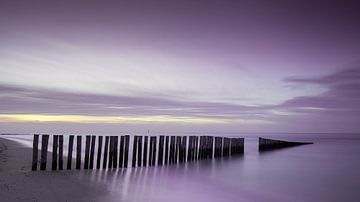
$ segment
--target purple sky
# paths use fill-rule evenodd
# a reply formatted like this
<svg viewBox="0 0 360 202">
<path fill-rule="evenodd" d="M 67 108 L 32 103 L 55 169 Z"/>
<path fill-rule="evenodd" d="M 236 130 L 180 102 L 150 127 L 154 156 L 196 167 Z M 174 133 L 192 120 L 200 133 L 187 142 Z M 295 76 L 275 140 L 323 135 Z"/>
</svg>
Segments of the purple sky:
<svg viewBox="0 0 360 202">
<path fill-rule="evenodd" d="M 192 1 L 50 1 L 12 1 L 1 1 L 0 12 L 0 122 L 1 132 L 144 132 L 148 130 L 167 132 L 197 131 L 212 132 L 360 132 L 360 4 L 355 1 L 213 1 L 208 0 Z"/>
</svg>

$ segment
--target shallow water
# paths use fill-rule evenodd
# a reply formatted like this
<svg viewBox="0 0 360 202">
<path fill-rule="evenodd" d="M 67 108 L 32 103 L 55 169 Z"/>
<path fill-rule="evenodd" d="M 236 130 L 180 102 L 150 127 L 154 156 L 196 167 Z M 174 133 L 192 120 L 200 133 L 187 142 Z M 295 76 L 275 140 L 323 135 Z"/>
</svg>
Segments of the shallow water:
<svg viewBox="0 0 360 202">
<path fill-rule="evenodd" d="M 99 201 L 147 201 L 151 202 L 186 201 L 310 201 L 359 201 L 360 197 L 358 190 L 360 186 L 360 163 L 359 159 L 360 149 L 360 135 L 336 134 L 296 134 L 266 135 L 260 134 L 261 136 L 281 139 L 313 141 L 315 144 L 283 149 L 261 153 L 257 152 L 257 139 L 253 133 L 245 141 L 245 156 L 225 159 L 202 161 L 183 165 L 139 168 L 131 168 L 113 171 L 100 170 L 86 171 L 81 171 L 80 178 L 88 178 L 96 184 L 106 188 L 110 194 L 99 196 Z M 19 141 L 31 147 L 32 136 L 25 136 L 13 136 L 10 138 Z M 68 142 L 66 137 L 64 143 Z"/>
</svg>

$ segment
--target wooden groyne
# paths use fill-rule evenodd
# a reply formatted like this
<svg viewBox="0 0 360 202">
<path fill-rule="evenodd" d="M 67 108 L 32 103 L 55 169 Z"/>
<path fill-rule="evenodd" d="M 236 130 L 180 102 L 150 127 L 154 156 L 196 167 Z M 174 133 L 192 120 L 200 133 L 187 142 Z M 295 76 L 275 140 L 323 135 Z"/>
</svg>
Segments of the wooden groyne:
<svg viewBox="0 0 360 202">
<path fill-rule="evenodd" d="M 84 136 L 78 135 L 79 136 L 69 135 L 68 138 L 67 158 L 64 162 L 64 136 L 62 135 L 41 135 L 35 134 L 33 140 L 33 147 L 32 170 L 37 170 L 40 162 L 40 170 L 46 170 L 48 157 L 49 140 L 52 140 L 51 170 L 63 170 L 65 161 L 66 165 L 65 169 L 69 170 L 73 169 L 73 163 L 75 163 L 75 169 L 116 169 L 127 168 L 129 159 L 131 167 L 159 166 L 184 163 L 206 159 L 220 158 L 243 154 L 244 152 L 244 138 L 231 138 L 225 137 L 203 136 L 131 136 L 127 135 L 119 136 L 92 136 L 88 135 Z M 41 142 L 40 160 L 39 159 L 39 142 Z M 129 143 L 132 139 L 132 144 Z"/>
<path fill-rule="evenodd" d="M 268 139 L 260 137 L 259 138 L 259 142 L 258 147 L 259 151 L 263 151 L 277 149 L 289 147 L 304 145 L 309 144 L 314 144 L 311 142 L 297 142 L 280 140 Z"/>
</svg>

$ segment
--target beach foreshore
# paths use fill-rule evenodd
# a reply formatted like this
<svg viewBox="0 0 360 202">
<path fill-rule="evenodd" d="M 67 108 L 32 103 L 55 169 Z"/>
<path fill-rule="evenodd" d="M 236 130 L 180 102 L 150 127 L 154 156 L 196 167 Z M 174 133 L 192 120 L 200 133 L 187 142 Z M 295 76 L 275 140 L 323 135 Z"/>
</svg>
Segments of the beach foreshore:
<svg viewBox="0 0 360 202">
<path fill-rule="evenodd" d="M 89 178 L 83 176 L 88 174 L 80 171 L 31 171 L 31 166 L 32 150 L 24 146 L 17 142 L 3 138 L 0 138 L 0 201 L 4 202 L 21 201 L 101 201 L 102 196 L 106 195 L 106 188 L 98 184 L 91 183 Z"/>
</svg>

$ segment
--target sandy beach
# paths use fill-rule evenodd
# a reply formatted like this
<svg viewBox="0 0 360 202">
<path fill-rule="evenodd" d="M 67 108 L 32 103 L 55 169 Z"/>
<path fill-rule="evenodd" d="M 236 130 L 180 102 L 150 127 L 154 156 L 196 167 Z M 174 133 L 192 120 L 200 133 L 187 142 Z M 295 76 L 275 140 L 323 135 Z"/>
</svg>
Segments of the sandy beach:
<svg viewBox="0 0 360 202">
<path fill-rule="evenodd" d="M 27 148 L 16 142 L 2 138 L 0 138 L 0 194 L 2 202 L 19 201 L 99 201 L 99 197 L 106 194 L 106 190 L 100 186 L 89 182 L 88 178 L 83 178 L 84 173 L 75 171 L 63 171 L 59 172 L 49 171 L 31 171 L 31 149 Z"/>
</svg>

